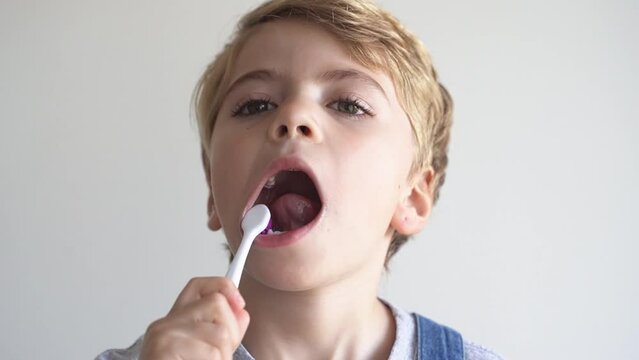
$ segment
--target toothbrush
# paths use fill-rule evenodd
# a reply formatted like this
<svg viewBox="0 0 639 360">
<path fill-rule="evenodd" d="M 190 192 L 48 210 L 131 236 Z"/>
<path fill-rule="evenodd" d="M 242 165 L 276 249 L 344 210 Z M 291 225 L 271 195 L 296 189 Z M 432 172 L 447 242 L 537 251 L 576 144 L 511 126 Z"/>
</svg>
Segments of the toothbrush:
<svg viewBox="0 0 639 360">
<path fill-rule="evenodd" d="M 228 278 L 238 287 L 249 250 L 255 238 L 260 234 L 266 234 L 268 230 L 272 227 L 270 211 L 266 205 L 258 204 L 250 209 L 243 218 L 241 225 L 243 232 L 243 238 L 230 266 L 227 272 L 226 277 Z"/>
</svg>

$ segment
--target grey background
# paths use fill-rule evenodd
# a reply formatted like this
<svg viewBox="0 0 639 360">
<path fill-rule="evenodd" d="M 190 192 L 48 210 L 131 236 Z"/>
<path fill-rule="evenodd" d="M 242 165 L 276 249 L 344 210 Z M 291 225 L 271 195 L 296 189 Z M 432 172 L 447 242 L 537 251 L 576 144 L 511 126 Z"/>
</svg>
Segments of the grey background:
<svg viewBox="0 0 639 360">
<path fill-rule="evenodd" d="M 394 1 L 381 2 L 424 40 L 456 102 L 449 175 L 428 228 L 399 253 L 382 285 L 381 295 L 403 307 L 418 311 L 461 330 L 469 339 L 490 346 L 509 359 L 639 359 L 639 304 L 637 215 L 639 167 L 637 92 L 639 55 L 637 43 L 639 6 L 637 1 Z M 194 275 L 221 275 L 227 269 L 221 234 L 208 232 L 205 226 L 206 187 L 199 163 L 196 129 L 189 117 L 190 94 L 200 73 L 231 32 L 238 16 L 258 2 L 170 1 L 9 1 L 0 2 L 0 285 L 0 357 L 7 359 L 88 359 L 108 347 L 127 347 L 154 319 L 164 315 L 187 280 Z"/>
</svg>

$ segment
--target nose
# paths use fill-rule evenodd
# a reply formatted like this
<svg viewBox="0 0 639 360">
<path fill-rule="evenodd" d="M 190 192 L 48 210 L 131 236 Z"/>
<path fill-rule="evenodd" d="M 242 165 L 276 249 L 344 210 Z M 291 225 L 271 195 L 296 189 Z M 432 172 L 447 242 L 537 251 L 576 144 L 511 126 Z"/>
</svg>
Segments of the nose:
<svg viewBox="0 0 639 360">
<path fill-rule="evenodd" d="M 269 136 L 273 141 L 278 142 L 294 139 L 305 140 L 314 143 L 322 142 L 322 135 L 313 113 L 314 105 L 298 101 L 288 104 L 283 104 L 279 107 L 277 117 L 271 124 L 269 130 Z"/>
</svg>

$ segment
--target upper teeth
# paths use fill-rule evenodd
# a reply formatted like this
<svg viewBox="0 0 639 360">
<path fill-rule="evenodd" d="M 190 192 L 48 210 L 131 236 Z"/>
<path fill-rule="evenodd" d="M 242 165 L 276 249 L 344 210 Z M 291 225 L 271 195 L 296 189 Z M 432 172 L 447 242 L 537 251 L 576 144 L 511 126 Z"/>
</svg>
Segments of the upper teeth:
<svg viewBox="0 0 639 360">
<path fill-rule="evenodd" d="M 269 178 L 264 186 L 264 187 L 268 189 L 272 188 L 275 184 L 275 176 L 273 176 Z"/>
</svg>

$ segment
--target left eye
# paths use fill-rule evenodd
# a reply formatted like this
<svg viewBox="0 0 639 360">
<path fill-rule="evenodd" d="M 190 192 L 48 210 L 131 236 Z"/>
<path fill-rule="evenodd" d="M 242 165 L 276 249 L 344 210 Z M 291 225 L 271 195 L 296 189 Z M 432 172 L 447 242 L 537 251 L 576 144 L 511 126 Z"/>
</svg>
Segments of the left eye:
<svg viewBox="0 0 639 360">
<path fill-rule="evenodd" d="M 339 99 L 330 105 L 330 107 L 349 116 L 357 116 L 372 115 L 372 111 L 364 104 L 360 100 L 356 99 L 347 98 Z"/>
<path fill-rule="evenodd" d="M 267 99 L 251 99 L 239 105 L 233 110 L 232 115 L 235 116 L 248 116 L 267 111 L 274 109 L 278 106 Z"/>
</svg>

